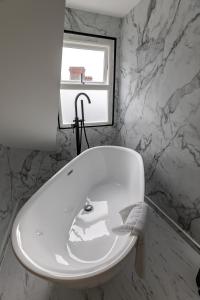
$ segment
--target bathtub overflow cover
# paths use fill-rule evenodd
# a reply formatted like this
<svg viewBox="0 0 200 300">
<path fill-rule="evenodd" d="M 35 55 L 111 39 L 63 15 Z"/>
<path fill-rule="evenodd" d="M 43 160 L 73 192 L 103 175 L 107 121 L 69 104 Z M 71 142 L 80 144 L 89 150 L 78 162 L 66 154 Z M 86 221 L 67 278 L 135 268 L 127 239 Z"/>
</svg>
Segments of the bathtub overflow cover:
<svg viewBox="0 0 200 300">
<path fill-rule="evenodd" d="M 93 210 L 93 206 L 90 204 L 85 204 L 84 209 L 84 211 L 89 212 Z"/>
</svg>

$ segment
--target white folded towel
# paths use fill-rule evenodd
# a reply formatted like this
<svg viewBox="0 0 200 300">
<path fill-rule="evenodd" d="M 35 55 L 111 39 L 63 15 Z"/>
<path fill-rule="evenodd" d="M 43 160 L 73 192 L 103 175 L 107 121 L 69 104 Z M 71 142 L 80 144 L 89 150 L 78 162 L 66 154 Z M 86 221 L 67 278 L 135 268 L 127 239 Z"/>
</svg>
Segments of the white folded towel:
<svg viewBox="0 0 200 300">
<path fill-rule="evenodd" d="M 112 229 L 117 234 L 122 234 L 129 233 L 133 235 L 139 235 L 143 233 L 144 228 L 146 220 L 147 210 L 148 207 L 146 203 L 142 202 L 139 202 L 120 211 L 124 224 L 121 225 Z"/>
<path fill-rule="evenodd" d="M 139 202 L 131 206 L 127 207 L 121 211 L 120 210 L 120 214 L 124 223 L 124 224 L 121 225 L 112 229 L 115 234 L 122 235 L 129 233 L 132 235 L 134 235 L 138 236 L 137 246 L 136 249 L 135 268 L 138 275 L 143 278 L 144 276 L 144 231 L 146 222 L 148 206 L 145 202 Z"/>
</svg>

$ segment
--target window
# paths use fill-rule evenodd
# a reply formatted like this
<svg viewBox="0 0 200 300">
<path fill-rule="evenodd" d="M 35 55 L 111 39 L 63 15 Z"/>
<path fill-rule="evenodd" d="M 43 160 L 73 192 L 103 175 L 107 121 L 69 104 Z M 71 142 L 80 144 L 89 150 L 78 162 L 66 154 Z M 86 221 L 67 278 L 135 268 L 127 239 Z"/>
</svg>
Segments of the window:
<svg viewBox="0 0 200 300">
<path fill-rule="evenodd" d="M 91 105 L 82 97 L 84 101 L 84 106 L 85 126 L 104 126 L 113 124 L 114 91 L 115 85 L 115 67 L 116 39 L 114 38 L 83 34 L 65 31 L 64 36 L 62 55 L 61 80 L 60 97 L 59 124 L 61 128 L 71 128 L 75 118 L 75 99 L 78 93 L 82 92 L 87 94 L 91 100 Z M 81 113 L 80 100 L 78 106 L 78 115 L 81 119 Z"/>
</svg>

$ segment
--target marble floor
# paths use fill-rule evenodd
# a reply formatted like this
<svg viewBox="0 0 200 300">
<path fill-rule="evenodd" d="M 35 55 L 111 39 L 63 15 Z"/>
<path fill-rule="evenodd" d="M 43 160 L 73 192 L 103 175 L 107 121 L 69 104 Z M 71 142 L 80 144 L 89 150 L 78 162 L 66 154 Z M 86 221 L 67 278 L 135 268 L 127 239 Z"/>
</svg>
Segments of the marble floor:
<svg viewBox="0 0 200 300">
<path fill-rule="evenodd" d="M 195 300 L 199 299 L 195 279 L 200 263 L 200 256 L 153 210 L 149 207 L 145 241 L 145 256 L 144 260 L 145 266 L 145 271 L 144 278 L 139 278 L 134 270 L 134 253 L 131 254 L 120 274 L 119 274 L 109 282 L 97 288 L 86 290 L 71 290 L 56 284 L 51 283 L 34 276 L 22 267 L 14 256 L 10 242 L 7 247 L 1 267 L 0 272 L 0 300 L 62 300 L 66 299 L 73 300 L 165 300 Z"/>
</svg>

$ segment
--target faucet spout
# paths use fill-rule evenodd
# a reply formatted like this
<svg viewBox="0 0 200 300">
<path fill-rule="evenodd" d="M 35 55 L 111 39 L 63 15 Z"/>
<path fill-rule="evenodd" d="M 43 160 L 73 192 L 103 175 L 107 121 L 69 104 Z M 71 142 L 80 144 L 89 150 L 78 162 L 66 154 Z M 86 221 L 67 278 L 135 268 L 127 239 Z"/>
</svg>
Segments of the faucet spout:
<svg viewBox="0 0 200 300">
<path fill-rule="evenodd" d="M 75 119 L 78 119 L 78 114 L 77 103 L 79 99 L 80 96 L 84 96 L 88 101 L 89 105 L 91 102 L 91 101 L 89 97 L 86 93 L 78 93 L 75 99 Z"/>
</svg>

